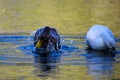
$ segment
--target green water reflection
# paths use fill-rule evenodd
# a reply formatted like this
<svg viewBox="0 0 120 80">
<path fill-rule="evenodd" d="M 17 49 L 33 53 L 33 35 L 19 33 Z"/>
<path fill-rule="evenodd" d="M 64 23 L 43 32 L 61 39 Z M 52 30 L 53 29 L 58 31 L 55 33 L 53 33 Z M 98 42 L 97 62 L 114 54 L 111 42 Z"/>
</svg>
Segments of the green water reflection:
<svg viewBox="0 0 120 80">
<path fill-rule="evenodd" d="M 90 28 L 92 25 L 97 24 L 102 24 L 108 26 L 112 29 L 115 34 L 120 34 L 118 33 L 120 29 L 119 30 L 120 12 L 120 8 L 119 3 L 120 5 L 120 0 L 105 0 L 107 1 L 101 0 L 60 0 L 34 0 L 36 1 L 30 0 L 0 0 L 0 28 L 1 32 L 0 33 L 14 33 L 21 32 L 28 33 L 40 27 L 48 25 L 51 26 L 55 27 L 61 34 L 85 34 L 89 27 Z"/>
<path fill-rule="evenodd" d="M 33 31 L 34 30 L 46 25 L 55 27 L 61 35 L 78 35 L 85 34 L 86 32 L 92 25 L 97 24 L 102 24 L 110 27 L 110 28 L 116 36 L 119 36 L 120 29 L 119 25 L 120 19 L 120 0 L 0 0 L 0 33 L 4 33 L 2 34 L 9 33 L 29 33 Z M 84 65 L 77 66 L 75 65 L 63 65 L 59 64 L 57 68 L 55 73 L 51 73 L 46 77 L 38 77 L 35 73 L 35 68 L 33 63 L 34 59 L 31 55 L 27 56 L 21 51 L 15 48 L 19 46 L 20 45 L 18 45 L 7 43 L 0 42 L 0 55 L 5 55 L 21 58 L 27 58 L 30 60 L 20 61 L 15 59 L 9 60 L 3 60 L 5 61 L 0 60 L 1 65 L 0 66 L 0 79 L 3 80 L 94 80 L 94 77 L 90 76 L 88 73 L 88 68 Z M 120 63 L 116 62 L 113 67 L 112 79 L 115 80 L 119 80 L 120 78 Z M 79 57 L 75 57 L 71 58 L 65 58 L 60 60 L 66 60 L 75 59 L 80 60 L 84 59 L 83 57 L 77 58 Z M 77 45 L 81 48 L 84 49 L 83 45 L 81 45 L 75 44 Z M 83 49 L 80 53 L 81 54 L 85 53 Z M 120 61 L 119 57 L 118 59 L 117 57 L 117 61 Z M 119 47 L 119 43 L 118 46 L 119 51 Z M 76 54 L 78 53 L 74 53 L 72 54 Z M 110 79 L 106 79 L 104 80 L 108 80 Z M 2 63 L 4 62 L 5 64 Z"/>
</svg>

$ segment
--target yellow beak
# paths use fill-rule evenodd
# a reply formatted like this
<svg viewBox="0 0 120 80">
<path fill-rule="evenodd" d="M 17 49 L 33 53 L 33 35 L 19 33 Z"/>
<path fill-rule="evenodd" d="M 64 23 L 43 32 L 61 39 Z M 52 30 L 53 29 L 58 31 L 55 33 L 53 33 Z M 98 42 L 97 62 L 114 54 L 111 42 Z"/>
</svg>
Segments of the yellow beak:
<svg viewBox="0 0 120 80">
<path fill-rule="evenodd" d="M 36 48 L 40 48 L 42 44 L 42 42 L 43 41 L 39 40 L 36 45 Z"/>
</svg>

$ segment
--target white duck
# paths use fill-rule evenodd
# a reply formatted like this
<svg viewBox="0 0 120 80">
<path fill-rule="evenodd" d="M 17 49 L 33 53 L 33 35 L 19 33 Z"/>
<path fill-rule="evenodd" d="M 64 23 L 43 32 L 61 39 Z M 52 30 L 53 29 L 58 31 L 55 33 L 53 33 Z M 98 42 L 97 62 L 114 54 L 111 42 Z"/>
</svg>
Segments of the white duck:
<svg viewBox="0 0 120 80">
<path fill-rule="evenodd" d="M 114 36 L 112 32 L 108 27 L 101 25 L 95 25 L 93 26 L 89 29 L 89 30 L 86 35 L 86 40 L 88 47 L 93 49 L 96 50 L 103 50 L 115 48 L 115 43 Z"/>
</svg>

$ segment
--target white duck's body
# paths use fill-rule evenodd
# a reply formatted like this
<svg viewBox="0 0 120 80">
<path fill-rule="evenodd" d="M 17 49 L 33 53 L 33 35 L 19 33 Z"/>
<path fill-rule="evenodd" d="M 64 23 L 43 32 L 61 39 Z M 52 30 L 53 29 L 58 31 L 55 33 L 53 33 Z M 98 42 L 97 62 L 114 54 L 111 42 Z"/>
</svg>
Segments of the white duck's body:
<svg viewBox="0 0 120 80">
<path fill-rule="evenodd" d="M 95 25 L 91 28 L 90 28 L 86 35 L 86 40 L 88 47 L 89 47 L 96 50 L 103 50 L 108 49 L 115 48 L 115 43 L 114 36 L 112 32 L 109 28 L 102 25 Z"/>
</svg>

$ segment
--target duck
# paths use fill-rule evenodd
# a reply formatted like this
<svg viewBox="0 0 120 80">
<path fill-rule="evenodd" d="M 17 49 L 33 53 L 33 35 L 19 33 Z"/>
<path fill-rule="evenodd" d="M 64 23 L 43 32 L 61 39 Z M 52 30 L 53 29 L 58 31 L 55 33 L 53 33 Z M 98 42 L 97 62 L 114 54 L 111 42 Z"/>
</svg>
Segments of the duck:
<svg viewBox="0 0 120 80">
<path fill-rule="evenodd" d="M 99 50 L 115 50 L 115 46 L 116 46 L 115 42 L 115 38 L 113 33 L 112 32 L 107 26 L 97 24 L 95 25 L 94 25 L 90 28 L 86 34 L 86 43 L 88 47 L 88 49 Z"/>
<path fill-rule="evenodd" d="M 61 46 L 60 42 L 61 44 L 60 40 L 60 36 L 55 28 L 53 28 L 49 26 L 44 26 L 46 27 L 40 28 L 37 30 L 36 31 L 34 37 L 34 47 L 37 48 L 41 48 L 46 49 L 51 48 L 49 49 L 55 48 L 53 49 L 58 50 L 62 47 Z"/>
</svg>

